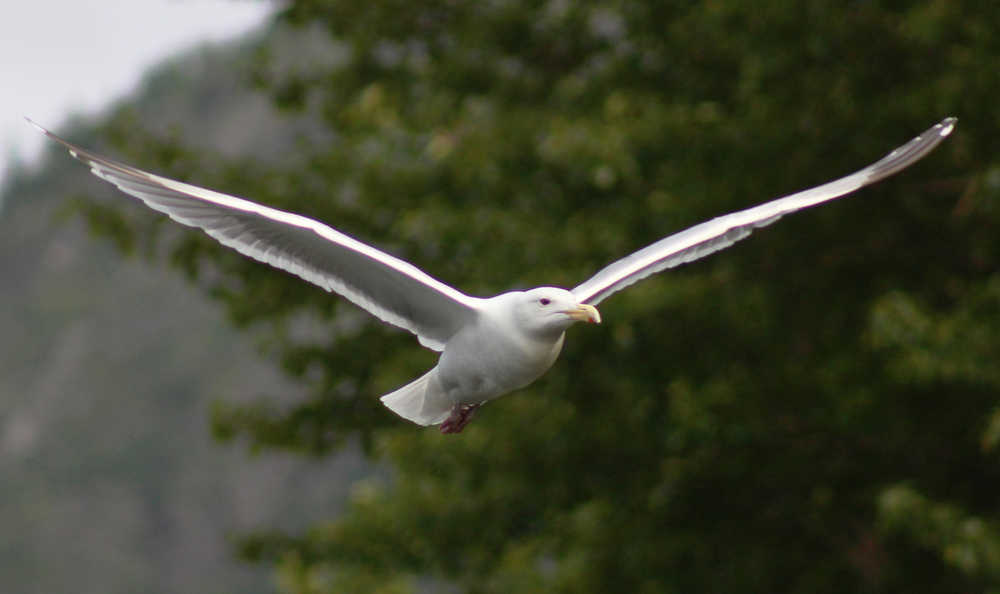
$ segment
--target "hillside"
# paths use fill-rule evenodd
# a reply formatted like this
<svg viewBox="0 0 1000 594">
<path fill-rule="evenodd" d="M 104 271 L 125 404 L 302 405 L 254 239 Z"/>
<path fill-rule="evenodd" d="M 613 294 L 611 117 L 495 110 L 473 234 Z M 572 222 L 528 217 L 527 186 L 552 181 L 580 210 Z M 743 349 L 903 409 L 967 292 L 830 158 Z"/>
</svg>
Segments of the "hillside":
<svg viewBox="0 0 1000 594">
<path fill-rule="evenodd" d="M 308 461 L 275 453 L 250 457 L 241 445 L 222 447 L 213 441 L 207 420 L 212 402 L 275 395 L 294 401 L 301 393 L 259 355 L 253 332 L 234 332 L 217 305 L 164 266 L 164 257 L 139 250 L 137 256 L 124 260 L 108 242 L 90 238 L 80 217 L 64 215 L 71 198 L 86 194 L 113 202 L 121 199 L 62 151 L 53 150 L 35 171 L 16 171 L 3 194 L 0 222 L 0 439 L 0 592 L 270 592 L 269 570 L 251 568 L 234 560 L 228 535 L 260 527 L 300 528 L 305 519 L 335 514 L 353 478 L 365 471 L 353 450 L 332 460 Z M 265 97 L 250 90 L 247 67 L 259 34 L 231 46 L 205 47 L 170 61 L 149 74 L 136 96 L 122 101 L 104 117 L 79 121 L 59 130 L 80 143 L 101 147 L 95 131 L 110 115 L 127 116 L 183 137 L 197 147 L 239 157 L 278 159 L 308 122 L 280 117 Z"/>
</svg>

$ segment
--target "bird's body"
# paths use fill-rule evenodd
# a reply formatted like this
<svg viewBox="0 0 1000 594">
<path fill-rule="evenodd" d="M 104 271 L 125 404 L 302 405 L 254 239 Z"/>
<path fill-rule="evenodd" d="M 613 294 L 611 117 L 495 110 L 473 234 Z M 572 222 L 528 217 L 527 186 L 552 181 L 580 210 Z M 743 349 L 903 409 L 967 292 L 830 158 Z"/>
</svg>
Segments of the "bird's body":
<svg viewBox="0 0 1000 594">
<path fill-rule="evenodd" d="M 327 290 L 338 293 L 382 320 L 415 333 L 423 346 L 442 352 L 437 365 L 418 379 L 381 398 L 385 405 L 401 416 L 421 425 L 441 425 L 442 433 L 460 432 L 480 404 L 532 383 L 552 366 L 561 351 L 567 328 L 577 321 L 601 322 L 595 304 L 649 275 L 702 257 L 726 247 L 786 214 L 843 196 L 904 169 L 926 155 L 952 131 L 956 119 L 947 118 L 870 166 L 832 182 L 705 222 L 665 238 L 611 264 L 572 290 L 550 287 L 504 293 L 491 298 L 473 298 L 431 277 L 412 265 L 314 220 L 143 171 L 82 149 L 39 127 L 43 133 L 67 147 L 72 155 L 89 166 L 94 174 L 183 224 L 200 228 L 219 241 L 250 257 L 288 271 Z"/>
<path fill-rule="evenodd" d="M 458 331 L 446 344 L 437 365 L 421 378 L 382 398 L 383 403 L 402 417 L 422 425 L 441 424 L 453 414 L 459 415 L 497 397 L 528 385 L 545 373 L 557 359 L 563 345 L 566 328 L 580 319 L 596 322 L 600 319 L 595 309 L 578 307 L 571 293 L 562 289 L 546 287 L 526 292 L 509 292 L 484 300 L 474 319 Z M 551 318 L 538 318 L 532 314 L 545 309 L 552 311 Z M 571 316 L 565 311 L 578 312 Z"/>
<path fill-rule="evenodd" d="M 555 361 L 561 350 L 565 334 L 565 327 L 552 332 L 533 335 L 521 331 L 509 332 L 508 328 L 516 328 L 508 317 L 511 308 L 506 307 L 518 293 L 507 293 L 491 299 L 493 305 L 498 304 L 502 307 L 485 308 L 475 322 L 461 329 L 447 344 L 439 360 L 437 368 L 441 383 L 455 404 L 474 404 L 489 400 L 504 393 L 526 386 L 544 373 Z"/>
</svg>

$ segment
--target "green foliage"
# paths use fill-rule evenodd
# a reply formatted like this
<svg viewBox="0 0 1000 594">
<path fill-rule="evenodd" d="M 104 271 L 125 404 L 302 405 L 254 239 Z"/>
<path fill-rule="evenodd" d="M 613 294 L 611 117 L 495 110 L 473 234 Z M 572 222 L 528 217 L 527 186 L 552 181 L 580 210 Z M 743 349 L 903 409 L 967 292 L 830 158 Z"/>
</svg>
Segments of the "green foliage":
<svg viewBox="0 0 1000 594">
<path fill-rule="evenodd" d="M 651 279 L 602 304 L 605 326 L 573 329 L 561 362 L 538 384 L 489 405 L 458 439 L 407 425 L 379 406 L 376 397 L 414 378 L 434 362 L 409 336 L 384 327 L 322 291 L 228 254 L 196 233 L 169 242 L 177 261 L 226 305 L 236 323 L 266 325 L 274 357 L 310 390 L 310 401 L 294 405 L 219 406 L 214 421 L 220 436 L 244 435 L 255 445 L 322 454 L 359 432 L 372 455 L 394 469 L 390 482 L 360 485 L 346 514 L 298 535 L 265 532 L 247 537 L 241 549 L 246 558 L 273 562 L 288 592 L 399 591 L 451 584 L 461 591 L 642 592 L 949 592 L 998 587 L 995 568 L 997 389 L 998 217 L 998 13 L 971 2 L 489 2 L 380 2 L 305 0 L 290 5 L 282 19 L 297 25 L 319 24 L 333 37 L 335 58 L 286 66 L 262 45 L 252 79 L 288 110 L 317 115 L 323 126 L 283 167 L 230 165 L 186 178 L 320 219 L 391 251 L 473 295 L 543 284 L 571 286 L 613 259 L 693 223 L 841 175 L 872 161 L 945 115 L 959 115 L 959 131 L 924 163 L 854 198 L 797 216 L 710 260 Z"/>
<path fill-rule="evenodd" d="M 994 523 L 980 517 L 968 515 L 960 506 L 932 501 L 906 485 L 898 485 L 885 490 L 879 498 L 879 510 L 886 533 L 903 535 L 907 542 L 932 550 L 945 562 L 979 582 L 979 588 L 992 592 L 1000 591 L 997 586 L 1000 581 L 1000 533 Z"/>
</svg>

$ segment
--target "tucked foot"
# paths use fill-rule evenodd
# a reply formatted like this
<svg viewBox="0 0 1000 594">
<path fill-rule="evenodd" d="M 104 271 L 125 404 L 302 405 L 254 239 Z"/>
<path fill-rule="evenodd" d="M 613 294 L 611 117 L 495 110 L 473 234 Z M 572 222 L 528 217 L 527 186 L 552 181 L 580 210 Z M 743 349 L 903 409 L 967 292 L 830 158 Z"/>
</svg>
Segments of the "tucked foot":
<svg viewBox="0 0 1000 594">
<path fill-rule="evenodd" d="M 450 415 L 440 426 L 440 433 L 445 434 L 460 433 L 472 418 L 475 412 L 478 408 L 480 404 L 473 404 L 469 405 L 455 405 L 452 409 Z"/>
</svg>

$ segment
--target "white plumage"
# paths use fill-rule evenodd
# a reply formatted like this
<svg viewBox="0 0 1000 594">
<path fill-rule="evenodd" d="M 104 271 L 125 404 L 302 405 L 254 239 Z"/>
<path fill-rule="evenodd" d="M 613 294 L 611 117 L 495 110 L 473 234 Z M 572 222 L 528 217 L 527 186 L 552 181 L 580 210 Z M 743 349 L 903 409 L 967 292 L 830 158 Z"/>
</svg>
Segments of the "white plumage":
<svg viewBox="0 0 1000 594">
<path fill-rule="evenodd" d="M 601 322 L 595 305 L 614 293 L 650 275 L 705 256 L 729 246 L 784 215 L 849 194 L 904 169 L 932 151 L 954 128 L 956 118 L 947 118 L 873 164 L 835 181 L 711 220 L 665 238 L 611 264 L 571 291 L 550 287 L 504 293 L 487 299 L 468 296 L 405 262 L 312 219 L 260 205 L 246 200 L 152 174 L 81 149 L 33 123 L 43 133 L 65 146 L 97 176 L 183 224 L 200 228 L 223 244 L 347 298 L 381 320 L 413 332 L 424 346 L 442 352 L 437 365 L 417 380 L 381 398 L 398 415 L 422 425 L 441 424 L 442 432 L 460 432 L 480 404 L 533 382 L 553 364 L 562 347 L 565 330 L 576 321 Z"/>
</svg>

